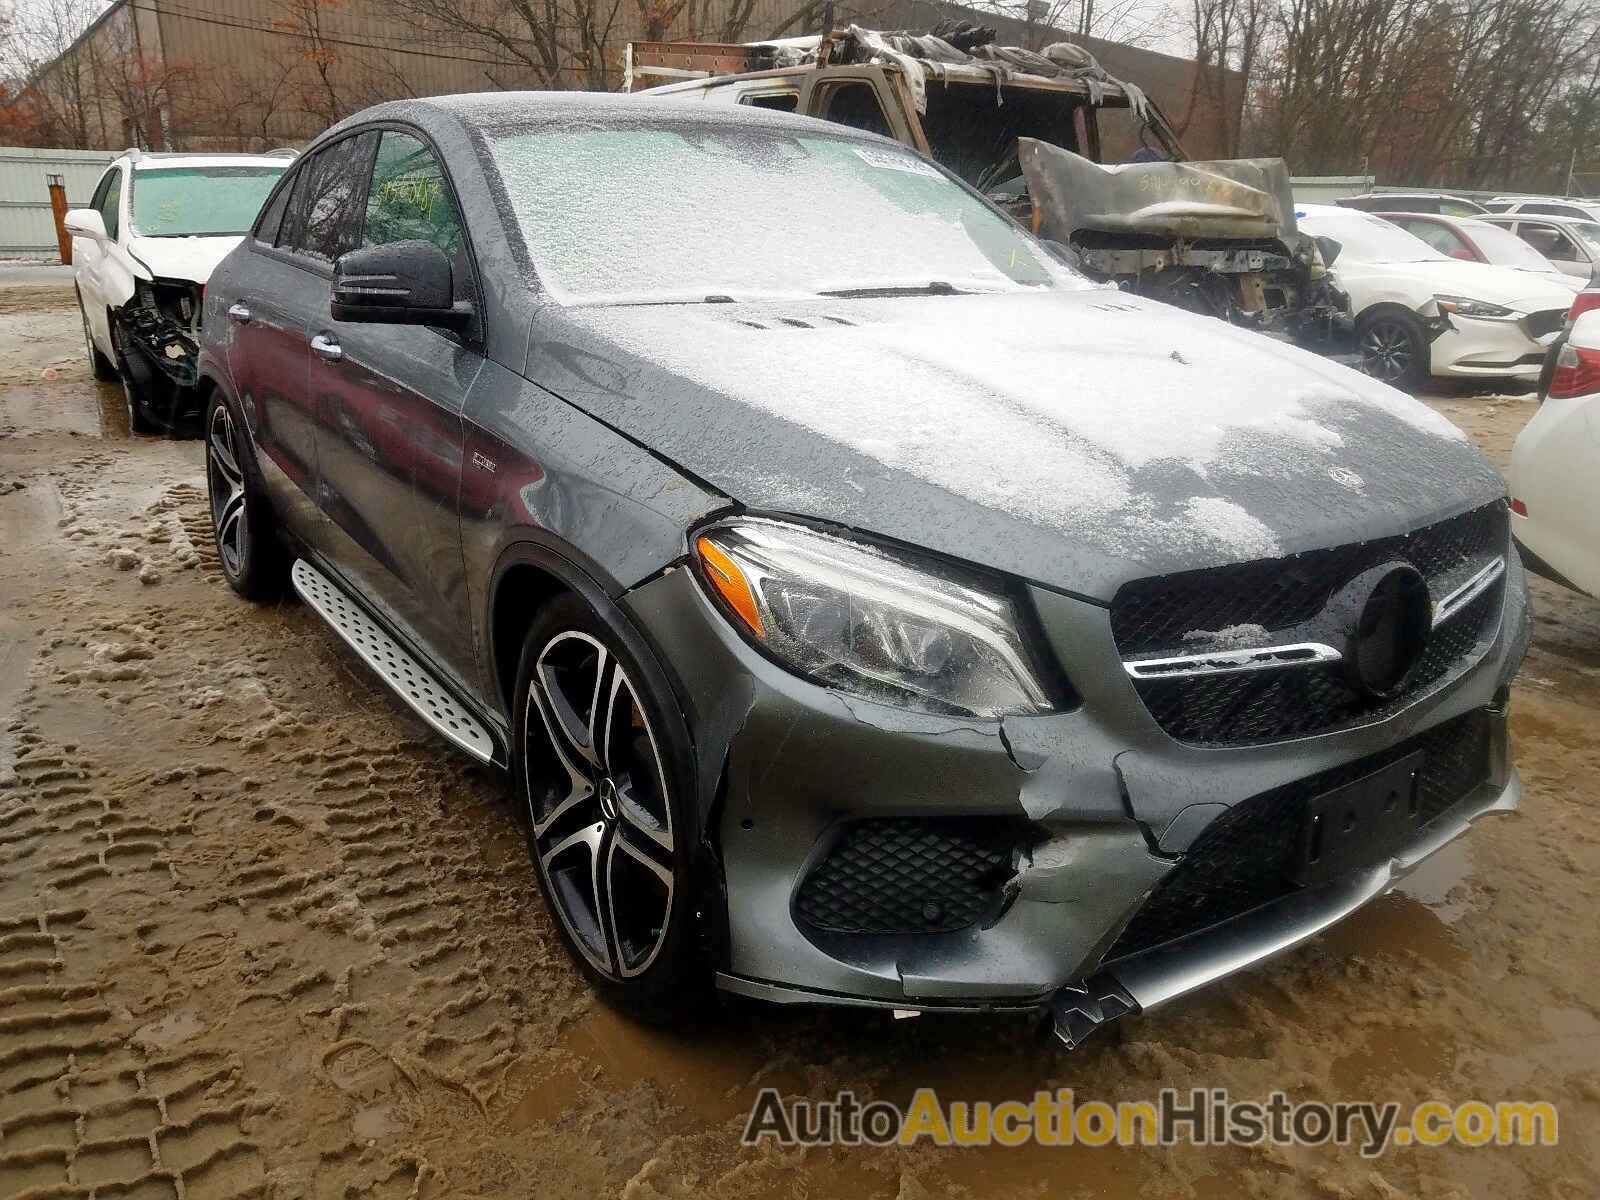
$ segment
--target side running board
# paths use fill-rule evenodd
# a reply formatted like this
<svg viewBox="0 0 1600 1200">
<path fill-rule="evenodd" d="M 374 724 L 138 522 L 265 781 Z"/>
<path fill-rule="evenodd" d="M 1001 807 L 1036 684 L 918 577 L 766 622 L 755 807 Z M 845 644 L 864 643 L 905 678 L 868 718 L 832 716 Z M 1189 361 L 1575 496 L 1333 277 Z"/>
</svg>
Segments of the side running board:
<svg viewBox="0 0 1600 1200">
<path fill-rule="evenodd" d="M 304 559 L 295 561 L 290 574 L 295 591 L 428 725 L 470 756 L 484 763 L 493 763 L 494 743 L 487 731 L 434 677 L 424 666 L 364 612 L 343 590 Z"/>
</svg>

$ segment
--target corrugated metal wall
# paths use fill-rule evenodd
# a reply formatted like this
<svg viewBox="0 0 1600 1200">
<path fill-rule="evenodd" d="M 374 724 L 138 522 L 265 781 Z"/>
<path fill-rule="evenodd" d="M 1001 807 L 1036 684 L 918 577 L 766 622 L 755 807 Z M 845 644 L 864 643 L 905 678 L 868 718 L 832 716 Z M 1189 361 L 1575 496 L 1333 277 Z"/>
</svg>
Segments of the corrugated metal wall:
<svg viewBox="0 0 1600 1200">
<path fill-rule="evenodd" d="M 58 173 L 64 177 L 70 207 L 86 206 L 105 165 L 116 156 L 116 151 L 36 149 L 0 147 L 0 257 L 56 255 L 59 250 L 45 176 Z"/>
</svg>

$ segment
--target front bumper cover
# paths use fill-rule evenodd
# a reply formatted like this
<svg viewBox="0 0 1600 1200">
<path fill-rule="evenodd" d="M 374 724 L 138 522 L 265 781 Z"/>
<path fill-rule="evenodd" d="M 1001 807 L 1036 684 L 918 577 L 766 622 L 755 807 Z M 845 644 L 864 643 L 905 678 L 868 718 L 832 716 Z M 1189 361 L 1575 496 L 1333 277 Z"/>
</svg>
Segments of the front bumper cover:
<svg viewBox="0 0 1600 1200">
<path fill-rule="evenodd" d="M 657 647 L 671 646 L 681 701 L 696 743 L 699 809 L 707 859 L 721 868 L 720 986 L 776 1002 L 948 1011 L 1085 1011 L 1069 989 L 1099 988 L 1106 950 L 1207 822 L 1235 802 L 1377 752 L 1459 715 L 1498 704 L 1525 648 L 1527 623 L 1521 568 L 1512 562 L 1500 632 L 1479 661 L 1451 684 L 1375 724 L 1278 744 L 1218 750 L 1181 745 L 1162 731 L 1142 704 L 1115 652 L 1106 608 L 1041 589 L 1031 590 L 1039 626 L 1083 699 L 1074 711 L 995 722 L 918 714 L 847 695 L 789 674 L 746 645 L 715 610 L 688 569 L 672 568 L 623 598 L 637 624 Z M 1036 835 L 1019 855 L 1009 901 L 996 919 L 951 933 L 831 934 L 802 926 L 794 907 L 799 886 L 840 824 L 866 818 L 956 817 L 1026 822 Z M 1387 888 L 1431 849 L 1420 844 L 1385 867 L 1270 907 L 1276 915 L 1211 931 L 1206 946 L 1188 946 L 1180 962 L 1162 948 L 1147 961 L 1121 960 L 1105 994 L 1091 997 L 1099 1018 L 1064 1017 L 1072 1041 L 1108 1017 L 1153 1006 L 1298 943 Z M 1463 801 L 1451 813 L 1510 806 L 1516 789 L 1501 755 L 1492 798 Z"/>
</svg>

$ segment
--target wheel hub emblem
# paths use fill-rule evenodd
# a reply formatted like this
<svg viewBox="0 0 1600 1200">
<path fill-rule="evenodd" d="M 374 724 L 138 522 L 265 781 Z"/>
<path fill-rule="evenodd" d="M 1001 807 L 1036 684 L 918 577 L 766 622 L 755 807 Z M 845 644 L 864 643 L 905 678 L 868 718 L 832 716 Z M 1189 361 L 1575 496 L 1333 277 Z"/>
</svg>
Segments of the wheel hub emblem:
<svg viewBox="0 0 1600 1200">
<path fill-rule="evenodd" d="M 602 813 L 608 821 L 616 821 L 618 817 L 618 788 L 612 779 L 606 776 L 600 780 L 597 790 L 598 799 Z"/>
</svg>

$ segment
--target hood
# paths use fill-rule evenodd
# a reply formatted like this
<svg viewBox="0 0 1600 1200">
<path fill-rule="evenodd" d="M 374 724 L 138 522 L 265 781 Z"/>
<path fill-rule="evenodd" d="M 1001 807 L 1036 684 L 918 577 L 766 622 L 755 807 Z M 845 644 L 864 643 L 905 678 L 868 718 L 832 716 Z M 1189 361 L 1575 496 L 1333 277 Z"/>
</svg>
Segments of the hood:
<svg viewBox="0 0 1600 1200">
<path fill-rule="evenodd" d="M 1453 259 L 1442 259 L 1407 263 L 1359 264 L 1365 273 L 1401 276 L 1414 279 L 1438 293 L 1456 295 L 1502 305 L 1527 313 L 1570 306 L 1574 289 L 1563 280 L 1548 275 L 1490 264 Z M 1337 275 L 1343 260 L 1333 268 Z"/>
<path fill-rule="evenodd" d="M 542 309 L 533 322 L 529 378 L 624 432 L 747 507 L 839 523 L 1082 595 L 1106 599 L 1128 578 L 1266 557 L 1405 531 L 1505 494 L 1499 476 L 1456 427 L 1417 402 L 1356 372 L 1256 334 L 1107 288 L 1078 291 L 789 303 Z"/>
<path fill-rule="evenodd" d="M 242 234 L 210 237 L 132 237 L 128 244 L 129 253 L 155 277 L 186 280 L 202 284 L 206 283 L 214 269 L 242 240 Z"/>
</svg>

